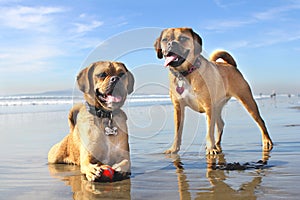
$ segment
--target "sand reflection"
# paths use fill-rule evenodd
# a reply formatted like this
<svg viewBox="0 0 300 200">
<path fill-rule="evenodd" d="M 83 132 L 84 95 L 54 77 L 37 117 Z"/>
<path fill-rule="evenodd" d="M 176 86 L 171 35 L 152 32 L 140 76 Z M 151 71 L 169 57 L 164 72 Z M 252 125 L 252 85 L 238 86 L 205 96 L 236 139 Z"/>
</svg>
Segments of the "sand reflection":
<svg viewBox="0 0 300 200">
<path fill-rule="evenodd" d="M 130 179 L 126 179 L 126 180 L 109 183 L 102 183 L 88 182 L 85 176 L 80 173 L 80 168 L 74 165 L 54 164 L 49 164 L 49 171 L 52 176 L 61 180 L 67 185 L 70 186 L 73 193 L 73 200 L 83 200 L 106 199 L 131 199 L 130 190 L 131 192 L 131 183 Z"/>
<path fill-rule="evenodd" d="M 206 173 L 206 177 L 209 183 L 210 183 L 210 187 L 196 188 L 190 188 L 190 181 L 187 177 L 187 175 L 182 163 L 179 155 L 172 155 L 171 158 L 175 167 L 178 181 L 178 190 L 180 199 L 207 199 L 205 200 L 214 199 L 230 200 L 235 199 L 257 199 L 257 188 L 262 182 L 263 176 L 259 174 L 260 168 L 264 168 L 267 164 L 269 157 L 270 157 L 269 152 L 262 152 L 262 159 L 258 163 L 262 164 L 259 166 L 254 164 L 251 167 L 251 162 L 246 170 L 253 170 L 254 174 L 255 172 L 258 174 L 253 176 L 252 180 L 248 181 L 241 181 L 239 188 L 235 188 L 231 186 L 228 182 L 230 182 L 230 178 L 228 170 L 217 169 L 216 166 L 223 166 L 227 164 L 224 154 L 210 155 L 206 157 L 207 164 Z M 191 190 L 197 189 L 196 198 L 193 191 L 193 198 L 191 194 Z"/>
</svg>

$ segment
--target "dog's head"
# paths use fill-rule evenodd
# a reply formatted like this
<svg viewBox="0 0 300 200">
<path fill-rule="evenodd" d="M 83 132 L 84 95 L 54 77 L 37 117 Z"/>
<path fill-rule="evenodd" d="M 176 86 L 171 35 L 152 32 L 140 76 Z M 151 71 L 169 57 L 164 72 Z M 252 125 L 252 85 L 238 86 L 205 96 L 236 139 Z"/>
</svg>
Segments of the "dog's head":
<svg viewBox="0 0 300 200">
<path fill-rule="evenodd" d="M 77 81 L 79 88 L 84 94 L 86 100 L 89 104 L 94 106 L 103 108 L 107 110 L 114 110 L 121 107 L 126 99 L 127 95 L 133 92 L 134 78 L 123 63 L 117 62 L 100 61 L 92 64 L 88 67 L 82 70 L 77 77 Z"/>
<path fill-rule="evenodd" d="M 154 45 L 155 49 L 157 53 L 157 57 L 161 59 L 164 57 L 165 59 L 165 66 L 168 66 L 179 69 L 185 69 L 191 65 L 193 65 L 197 57 L 202 51 L 202 41 L 201 37 L 197 34 L 190 28 L 167 28 L 169 29 L 164 29 L 161 33 L 160 37 L 158 37 Z"/>
</svg>

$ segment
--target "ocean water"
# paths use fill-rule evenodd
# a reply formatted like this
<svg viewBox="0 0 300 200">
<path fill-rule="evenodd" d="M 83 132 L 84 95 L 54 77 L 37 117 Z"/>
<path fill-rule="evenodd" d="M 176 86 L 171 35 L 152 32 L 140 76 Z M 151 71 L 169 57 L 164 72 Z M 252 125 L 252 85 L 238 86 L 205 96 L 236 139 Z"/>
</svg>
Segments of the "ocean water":
<svg viewBox="0 0 300 200">
<path fill-rule="evenodd" d="M 22 95 L 18 96 L 16 95 L 14 96 L 0 96 L 0 114 L 4 114 L 13 112 L 17 113 L 22 112 L 38 112 L 44 109 L 49 110 L 56 108 L 55 110 L 60 110 L 79 102 L 84 102 L 83 96 L 54 96 L 32 95 Z M 124 107 L 150 106 L 155 105 L 163 105 L 172 104 L 168 95 L 135 95 L 128 97 Z"/>
<path fill-rule="evenodd" d="M 71 165 L 47 165 L 47 154 L 52 145 L 60 141 L 68 132 L 67 115 L 74 102 L 84 101 L 81 97 L 52 96 L 13 96 L 0 98 L 0 125 L 1 129 L 0 152 L 0 199 L 298 199 L 300 192 L 299 181 L 300 131 L 300 98 L 296 96 L 279 95 L 273 100 L 267 96 L 257 96 L 256 99 L 275 145 L 270 153 L 261 152 L 261 136 L 257 126 L 239 103 L 234 100 L 230 101 L 223 111 L 225 126 L 222 145 L 223 154 L 211 157 L 205 157 L 205 115 L 196 113 L 187 108 L 181 150 L 178 155 L 165 155 L 161 153 L 172 144 L 174 126 L 173 117 L 173 108 L 168 95 L 135 95 L 129 97 L 123 109 L 127 113 L 128 121 L 132 168 L 132 175 L 130 179 L 112 183 L 89 183 L 80 173 L 79 167 Z M 263 168 L 242 170 L 211 170 L 206 163 L 219 162 L 238 163 L 255 162 L 265 159 L 267 163 Z"/>
<path fill-rule="evenodd" d="M 60 110 L 79 102 L 84 102 L 83 96 L 60 96 L 38 95 L 15 95 L 13 96 L 0 96 L 0 114 L 4 114 L 14 112 L 14 113 L 25 112 L 38 112 L 44 109 L 47 110 L 56 110 L 54 111 Z M 124 107 L 138 107 L 143 106 L 164 105 L 171 105 L 171 101 L 168 95 L 130 95 L 127 99 L 125 103 Z M 265 95 L 258 96 L 254 96 L 257 100 L 269 98 L 269 96 Z"/>
</svg>

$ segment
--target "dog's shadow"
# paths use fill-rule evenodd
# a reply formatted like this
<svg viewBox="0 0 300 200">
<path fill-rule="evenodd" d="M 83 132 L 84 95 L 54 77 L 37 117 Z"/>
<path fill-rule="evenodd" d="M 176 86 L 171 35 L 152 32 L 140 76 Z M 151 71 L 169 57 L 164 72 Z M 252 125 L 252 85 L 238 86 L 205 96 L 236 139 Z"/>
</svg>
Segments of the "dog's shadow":
<svg viewBox="0 0 300 200">
<path fill-rule="evenodd" d="M 210 155 L 206 157 L 207 166 L 206 177 L 212 187 L 200 188 L 195 199 L 243 199 L 244 197 L 248 199 L 256 199 L 257 197 L 255 191 L 262 181 L 263 176 L 259 175 L 253 177 L 251 181 L 244 182 L 240 185 L 238 189 L 234 189 L 228 182 L 229 177 L 227 172 L 231 171 L 242 170 L 262 170 L 269 167 L 267 164 L 269 157 L 269 152 L 263 152 L 262 160 L 254 163 L 238 164 L 240 163 L 226 163 L 226 160 L 224 154 Z M 176 172 L 178 181 L 178 188 L 180 199 L 191 199 L 192 195 L 190 191 L 190 181 L 184 168 L 180 156 L 175 154 L 174 156 L 171 156 L 173 163 L 176 168 Z"/>
<path fill-rule="evenodd" d="M 49 164 L 48 166 L 50 175 L 55 178 L 62 180 L 65 184 L 71 187 L 73 194 L 73 199 L 77 200 L 88 199 L 90 200 L 106 198 L 119 199 L 131 199 L 131 183 L 130 179 L 126 179 L 121 181 L 104 183 L 96 182 L 92 182 L 88 181 L 84 175 L 80 173 L 80 167 L 75 165 L 57 164 Z"/>
</svg>

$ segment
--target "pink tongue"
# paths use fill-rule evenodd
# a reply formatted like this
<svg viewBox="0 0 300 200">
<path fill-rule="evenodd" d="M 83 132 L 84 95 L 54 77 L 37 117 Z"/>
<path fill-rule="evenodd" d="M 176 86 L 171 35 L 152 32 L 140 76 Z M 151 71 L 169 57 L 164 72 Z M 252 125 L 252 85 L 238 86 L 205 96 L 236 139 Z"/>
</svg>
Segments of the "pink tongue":
<svg viewBox="0 0 300 200">
<path fill-rule="evenodd" d="M 122 98 L 121 96 L 115 96 L 109 95 L 106 97 L 106 101 L 109 102 L 117 102 L 115 103 L 121 102 Z"/>
<path fill-rule="evenodd" d="M 164 65 L 166 68 L 169 64 L 170 63 L 176 59 L 177 57 L 177 55 L 173 55 L 171 56 L 167 56 L 164 63 Z"/>
</svg>

